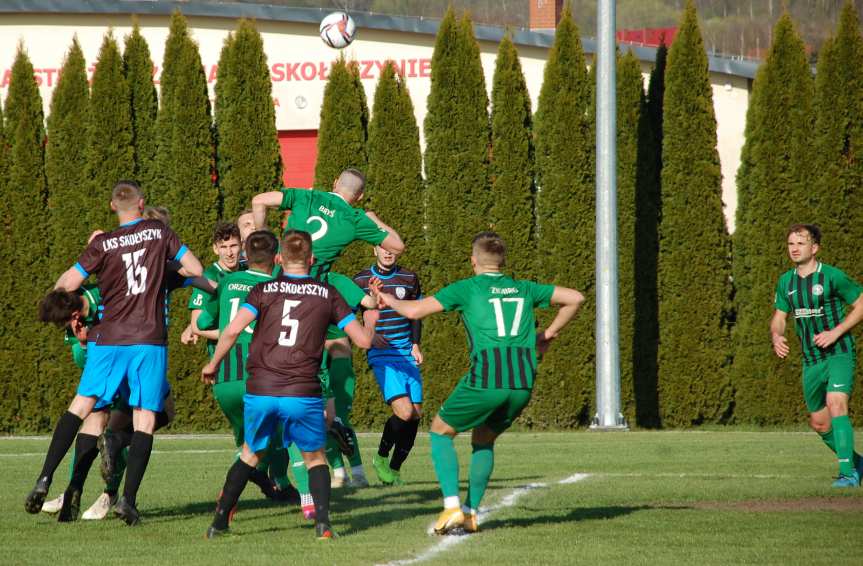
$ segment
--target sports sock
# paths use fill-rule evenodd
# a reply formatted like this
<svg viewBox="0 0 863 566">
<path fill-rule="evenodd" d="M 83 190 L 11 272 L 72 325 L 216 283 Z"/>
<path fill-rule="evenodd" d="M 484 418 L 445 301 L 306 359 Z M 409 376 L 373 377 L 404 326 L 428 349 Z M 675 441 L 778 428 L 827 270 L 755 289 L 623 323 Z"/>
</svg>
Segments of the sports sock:
<svg viewBox="0 0 863 566">
<path fill-rule="evenodd" d="M 390 463 L 390 468 L 394 470 L 399 470 L 413 448 L 419 425 L 419 420 L 412 420 L 405 423 L 405 427 L 403 428 L 399 437 L 396 442 L 394 451 Z"/>
<path fill-rule="evenodd" d="M 46 478 L 49 484 L 53 478 L 53 474 L 74 441 L 82 423 L 82 419 L 67 410 L 59 419 L 55 428 L 43 465 L 39 478 Z"/>
<path fill-rule="evenodd" d="M 835 441 L 832 428 L 828 432 L 824 433 L 819 433 L 819 435 L 830 450 L 835 454 L 836 450 Z M 861 455 L 855 451 L 853 455 L 853 461 L 856 468 L 860 460 Z"/>
<path fill-rule="evenodd" d="M 351 357 L 335 357 L 330 360 L 329 370 L 331 387 L 335 396 L 336 413 L 344 425 L 350 429 L 355 448 L 354 453 L 350 458 L 350 466 L 362 466 L 362 459 L 357 438 L 350 420 L 351 413 L 356 384 L 356 376 L 354 371 Z"/>
<path fill-rule="evenodd" d="M 113 497 L 118 493 L 126 468 L 128 456 L 128 448 L 124 448 L 119 453 L 116 459 L 115 473 L 114 474 L 105 485 L 104 491 L 110 496 Z"/>
<path fill-rule="evenodd" d="M 146 470 L 152 450 L 153 442 L 153 435 L 140 431 L 136 431 L 133 433 L 129 451 L 126 474 L 126 481 L 124 486 L 123 497 L 132 507 L 136 506 L 136 496 Z"/>
<path fill-rule="evenodd" d="M 171 419 L 167 412 L 161 411 L 156 413 L 156 417 L 155 421 L 154 432 L 157 431 L 166 426 L 171 422 Z"/>
<path fill-rule="evenodd" d="M 459 491 L 458 480 L 459 471 L 457 454 L 454 447 L 453 439 L 448 436 L 439 434 L 430 432 L 431 454 L 434 467 L 442 493 L 445 499 L 455 497 L 457 500 Z"/>
<path fill-rule="evenodd" d="M 274 493 L 274 486 L 266 471 L 259 468 L 254 468 L 247 479 L 258 486 L 266 497 L 271 497 Z"/>
<path fill-rule="evenodd" d="M 848 476 L 852 475 L 854 471 L 854 432 L 848 415 L 837 416 L 831 420 L 837 456 L 839 463 L 839 473 Z"/>
<path fill-rule="evenodd" d="M 310 493 L 309 488 L 309 482 L 308 473 L 303 459 L 301 453 L 295 444 L 291 443 L 288 450 L 292 469 L 297 489 L 302 496 Z"/>
<path fill-rule="evenodd" d="M 271 435 L 271 439 L 267 449 L 266 459 L 268 464 L 266 470 L 268 474 L 279 487 L 281 489 L 287 488 L 290 484 L 288 477 L 288 453 L 283 444 L 284 440 L 283 428 L 281 424 L 277 429 L 276 434 Z"/>
<path fill-rule="evenodd" d="M 72 475 L 70 481 L 69 488 L 81 491 L 93 462 L 99 454 L 97 444 L 98 440 L 98 436 L 83 433 L 79 433 L 76 438 L 75 453 L 75 457 Z"/>
<path fill-rule="evenodd" d="M 247 464 L 238 458 L 228 471 L 223 489 L 218 502 L 213 523 L 214 527 L 221 530 L 227 529 L 231 511 L 236 504 L 255 468 Z"/>
<path fill-rule="evenodd" d="M 466 502 L 470 509 L 474 510 L 478 510 L 482 499 L 487 488 L 488 483 L 494 467 L 494 444 L 482 445 L 473 444 L 468 487 Z"/>
<path fill-rule="evenodd" d="M 326 454 L 329 465 L 334 469 L 344 468 L 344 462 L 341 451 L 338 446 L 335 440 L 330 437 L 330 435 L 327 435 L 326 448 Z"/>
<path fill-rule="evenodd" d="M 365 478 L 365 472 L 363 466 L 359 465 L 360 466 L 351 466 L 351 475 L 352 479 Z"/>
<path fill-rule="evenodd" d="M 388 457 L 390 451 L 396 442 L 399 433 L 397 428 L 400 422 L 403 423 L 406 422 L 392 414 L 386 422 L 382 434 L 378 450 L 378 455 L 384 458 Z"/>
<path fill-rule="evenodd" d="M 329 523 L 329 506 L 331 487 L 329 471 L 326 465 L 319 465 L 313 467 L 308 470 L 309 480 L 309 484 L 314 503 L 317 523 Z"/>
</svg>

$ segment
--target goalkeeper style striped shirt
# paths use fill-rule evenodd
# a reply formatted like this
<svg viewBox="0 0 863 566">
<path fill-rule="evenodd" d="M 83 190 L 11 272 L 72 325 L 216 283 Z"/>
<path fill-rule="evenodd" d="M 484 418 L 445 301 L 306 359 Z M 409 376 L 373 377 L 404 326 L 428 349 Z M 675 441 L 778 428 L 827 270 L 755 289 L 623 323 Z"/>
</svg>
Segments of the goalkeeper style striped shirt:
<svg viewBox="0 0 863 566">
<path fill-rule="evenodd" d="M 776 287 L 774 305 L 777 310 L 794 315 L 796 333 L 800 341 L 805 365 L 812 365 L 835 355 L 854 355 L 854 340 L 851 333 L 846 333 L 828 348 L 820 348 L 813 343 L 815 335 L 834 328 L 845 319 L 845 306 L 854 302 L 863 291 L 860 285 L 838 268 L 819 262 L 815 271 L 805 277 L 800 277 L 794 267 L 781 276 Z"/>
<path fill-rule="evenodd" d="M 469 372 L 464 378 L 469 385 L 486 389 L 533 389 L 537 365 L 535 320 L 533 311 L 535 307 L 548 307 L 555 286 L 514 279 L 500 273 L 484 273 L 449 285 L 434 295 L 446 311 L 456 311 L 460 313 L 468 338 L 471 364 Z"/>
</svg>

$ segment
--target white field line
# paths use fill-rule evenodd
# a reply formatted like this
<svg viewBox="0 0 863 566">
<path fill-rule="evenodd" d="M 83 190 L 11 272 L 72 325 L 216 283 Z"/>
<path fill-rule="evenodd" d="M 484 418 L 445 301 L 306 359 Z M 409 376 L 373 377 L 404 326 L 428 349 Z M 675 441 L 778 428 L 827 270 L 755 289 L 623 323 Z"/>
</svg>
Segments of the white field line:
<svg viewBox="0 0 863 566">
<path fill-rule="evenodd" d="M 403 566 L 420 563 L 429 560 L 463 542 L 472 537 L 468 536 L 446 536 L 441 538 L 439 542 L 412 558 L 392 561 L 378 566 Z M 546 483 L 532 483 L 511 491 L 498 502 L 490 507 L 484 507 L 480 509 L 478 516 L 480 525 L 492 514 L 502 509 L 514 506 L 521 497 L 532 491 L 548 487 Z M 591 474 L 577 473 L 555 483 L 560 484 L 573 484 L 587 479 Z M 429 534 L 433 533 L 433 526 L 429 527 Z"/>
</svg>

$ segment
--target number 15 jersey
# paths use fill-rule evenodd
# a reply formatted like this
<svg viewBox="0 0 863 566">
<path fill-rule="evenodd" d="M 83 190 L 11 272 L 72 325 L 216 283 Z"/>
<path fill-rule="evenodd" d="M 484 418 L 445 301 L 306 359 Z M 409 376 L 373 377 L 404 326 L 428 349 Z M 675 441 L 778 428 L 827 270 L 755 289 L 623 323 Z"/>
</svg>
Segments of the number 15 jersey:
<svg viewBox="0 0 863 566">
<path fill-rule="evenodd" d="M 161 222 L 156 220 L 138 219 L 122 225 L 115 230 L 95 236 L 74 266 L 85 278 L 92 274 L 96 275 L 102 300 L 101 317 L 89 332 L 88 341 L 101 345 L 162 345 L 166 343 L 165 298 L 166 291 L 164 281 L 167 261 L 179 260 L 188 251 L 175 233 Z"/>
<path fill-rule="evenodd" d="M 327 329 L 331 323 L 343 328 L 355 319 L 355 315 L 334 287 L 306 276 L 293 276 L 284 274 L 274 280 L 257 284 L 249 293 L 242 307 L 253 313 L 257 320 L 250 347 L 246 366 L 247 370 L 246 393 L 254 395 L 284 397 L 320 397 L 322 393 L 321 383 L 318 377 Z"/>
<path fill-rule="evenodd" d="M 469 385 L 486 389 L 531 389 L 534 383 L 537 363 L 535 318 L 532 310 L 536 307 L 548 307 L 554 290 L 554 285 L 545 285 L 523 280 L 517 280 L 499 273 L 485 273 L 447 285 L 434 295 L 446 311 L 458 310 L 464 324 L 469 344 L 471 365 L 469 372 L 465 379 Z"/>
</svg>

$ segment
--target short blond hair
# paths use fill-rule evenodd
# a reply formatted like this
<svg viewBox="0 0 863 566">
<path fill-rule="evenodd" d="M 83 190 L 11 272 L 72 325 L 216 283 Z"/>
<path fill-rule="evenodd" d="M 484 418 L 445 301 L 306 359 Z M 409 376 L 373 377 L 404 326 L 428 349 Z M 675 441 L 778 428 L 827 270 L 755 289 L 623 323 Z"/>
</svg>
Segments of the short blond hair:
<svg viewBox="0 0 863 566">
<path fill-rule="evenodd" d="M 170 226 L 171 220 L 171 216 L 169 211 L 166 207 L 160 206 L 146 206 L 143 211 L 142 215 L 144 219 L 159 220 L 167 226 Z"/>
<path fill-rule="evenodd" d="M 128 180 L 122 180 L 115 184 L 112 190 L 111 202 L 118 211 L 127 211 L 136 209 L 139 203 L 144 197 L 143 192 L 137 182 Z"/>
<path fill-rule="evenodd" d="M 472 253 L 476 260 L 481 265 L 494 265 L 501 267 L 505 264 L 506 254 L 506 247 L 502 238 L 496 232 L 485 231 L 476 235 L 472 243 Z"/>
</svg>

